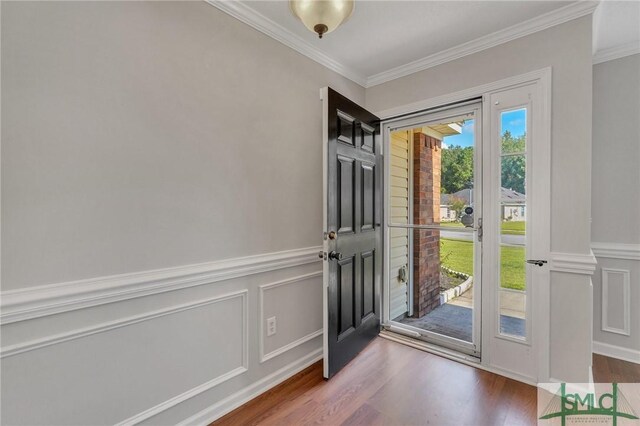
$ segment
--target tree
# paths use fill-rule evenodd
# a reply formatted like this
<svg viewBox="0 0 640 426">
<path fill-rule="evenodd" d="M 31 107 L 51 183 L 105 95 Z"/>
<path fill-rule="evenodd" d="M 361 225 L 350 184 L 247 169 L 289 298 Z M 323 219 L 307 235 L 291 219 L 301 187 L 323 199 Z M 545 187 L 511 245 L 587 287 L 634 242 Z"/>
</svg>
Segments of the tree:
<svg viewBox="0 0 640 426">
<path fill-rule="evenodd" d="M 451 196 L 449 199 L 449 208 L 455 212 L 456 214 L 456 220 L 460 219 L 461 216 L 463 211 L 466 206 L 466 204 L 465 200 L 459 197 L 455 196 Z"/>
<path fill-rule="evenodd" d="M 452 194 L 459 191 L 473 186 L 473 147 L 461 147 L 455 145 L 442 150 L 441 163 L 441 192 L 447 194 Z"/>
<path fill-rule="evenodd" d="M 441 192 L 445 194 L 452 194 L 464 189 L 473 188 L 473 166 L 474 148 L 454 145 L 442 150 L 441 163 Z M 502 174 L 501 186 L 525 194 L 525 184 L 526 160 L 524 155 L 517 154 L 502 157 Z M 508 130 L 503 133 L 501 144 L 503 153 L 525 153 L 526 133 L 516 138 Z"/>
<path fill-rule="evenodd" d="M 514 137 L 507 129 L 502 136 L 502 153 L 524 153 L 506 156 L 502 157 L 501 174 L 501 186 L 525 194 L 526 159 L 524 154 L 526 139 L 526 133 L 518 137 Z"/>
</svg>

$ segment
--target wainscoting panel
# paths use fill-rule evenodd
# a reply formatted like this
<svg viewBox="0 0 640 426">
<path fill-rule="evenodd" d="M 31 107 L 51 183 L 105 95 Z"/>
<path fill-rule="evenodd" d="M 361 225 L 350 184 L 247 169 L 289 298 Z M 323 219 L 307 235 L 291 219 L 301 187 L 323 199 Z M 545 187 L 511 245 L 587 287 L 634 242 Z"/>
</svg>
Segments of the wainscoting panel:
<svg viewBox="0 0 640 426">
<path fill-rule="evenodd" d="M 630 336 L 630 271 L 624 269 L 602 268 L 602 322 L 602 331 Z"/>
<path fill-rule="evenodd" d="M 260 362 L 265 362 L 306 342 L 322 335 L 322 271 L 308 274 L 277 282 L 261 285 L 259 291 L 260 317 Z M 277 331 L 273 336 L 267 336 L 267 318 L 276 317 Z"/>
<path fill-rule="evenodd" d="M 598 242 L 591 245 L 598 262 L 598 269 L 593 277 L 594 291 L 594 303 L 593 352 L 631 362 L 640 363 L 640 311 L 634 307 L 640 306 L 640 244 L 625 244 Z"/>
<path fill-rule="evenodd" d="M 177 424 L 195 416 L 211 421 L 319 359 L 321 354 L 322 280 L 316 249 L 302 249 L 191 266 L 85 280 L 86 289 L 76 281 L 1 294 L 3 317 L 2 330 L 12 337 L 0 348 L 2 366 L 2 424 L 90 424 L 94 425 Z M 277 315 L 277 338 L 263 341 L 261 337 L 263 315 Z M 51 321 L 53 327 L 43 326 Z"/>
<path fill-rule="evenodd" d="M 93 424 L 99 419 L 100 423 L 111 424 L 123 421 L 120 413 L 128 413 L 129 423 L 147 418 L 194 392 L 201 392 L 246 371 L 248 354 L 247 335 L 247 290 L 226 295 L 134 319 L 125 319 L 119 324 L 113 324 L 65 339 L 53 339 L 46 345 L 30 345 L 22 351 L 8 352 L 2 362 L 2 381 L 12 384 L 11 392 L 3 392 L 3 424 L 68 424 L 72 418 L 76 423 Z M 175 389 L 182 389 L 176 396 Z"/>
</svg>

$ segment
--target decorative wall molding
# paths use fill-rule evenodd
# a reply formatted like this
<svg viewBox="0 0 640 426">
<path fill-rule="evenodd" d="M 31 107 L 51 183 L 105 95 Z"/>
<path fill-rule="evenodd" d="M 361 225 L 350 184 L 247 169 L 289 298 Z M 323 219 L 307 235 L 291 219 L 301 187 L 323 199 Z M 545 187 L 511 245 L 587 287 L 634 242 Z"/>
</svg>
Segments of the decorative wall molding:
<svg viewBox="0 0 640 426">
<path fill-rule="evenodd" d="M 242 323 L 243 336 L 242 343 L 242 365 L 230 371 L 182 393 L 118 423 L 119 426 L 126 426 L 138 424 L 150 418 L 183 402 L 215 387 L 247 371 L 249 367 L 249 355 L 248 304 L 247 300 L 248 290 L 243 290 L 231 294 L 215 297 L 202 302 L 196 302 L 190 305 L 185 305 L 187 309 L 228 300 L 235 297 L 242 297 L 243 302 Z M 179 312 L 176 310 L 166 310 L 170 313 Z"/>
<path fill-rule="evenodd" d="M 366 81 L 366 87 L 370 87 L 390 81 L 470 55 L 546 29 L 592 13 L 598 5 L 594 2 L 575 2 L 568 5 L 531 19 L 478 38 L 473 40 L 383 72 L 368 77 Z"/>
<path fill-rule="evenodd" d="M 231 259 L 192 265 L 103 277 L 9 291 L 0 293 L 0 324 L 7 324 L 109 303 L 181 289 L 272 271 L 319 262 L 317 254 L 321 247 L 306 248 Z"/>
<path fill-rule="evenodd" d="M 132 325 L 138 323 L 189 310 L 232 299 L 237 297 L 241 297 L 243 301 L 243 323 L 245 334 L 248 334 L 248 314 L 247 301 L 248 289 L 239 291 L 170 307 L 99 324 L 90 327 L 82 328 L 63 333 L 51 335 L 41 338 L 9 346 L 0 348 L 0 358 L 4 358 L 54 345 Z M 248 355 L 245 354 L 244 366 L 248 365 Z M 248 352 L 248 346 L 245 342 L 243 351 Z"/>
<path fill-rule="evenodd" d="M 627 336 L 631 336 L 631 310 L 630 303 L 631 299 L 630 276 L 630 270 L 608 268 L 602 267 L 602 298 L 601 303 L 602 309 L 601 330 L 607 332 L 619 334 Z M 622 275 L 623 283 L 623 300 L 620 301 L 623 312 L 623 328 L 614 327 L 610 325 L 608 321 L 609 317 L 609 280 L 610 276 L 615 274 Z"/>
<path fill-rule="evenodd" d="M 306 356 L 289 364 L 273 373 L 237 392 L 179 423 L 179 426 L 207 425 L 263 393 L 279 384 L 323 358 L 322 347 Z"/>
<path fill-rule="evenodd" d="M 563 253 L 553 252 L 551 254 L 551 263 L 550 267 L 551 271 L 577 274 L 592 275 L 595 271 L 597 263 L 596 259 L 593 253 L 589 254 Z"/>
<path fill-rule="evenodd" d="M 242 298 L 242 310 L 241 314 L 242 328 L 242 354 L 241 365 L 208 381 L 120 422 L 119 425 L 134 425 L 152 417 L 178 404 L 215 387 L 247 371 L 249 367 L 248 290 L 239 291 L 217 296 L 146 313 L 77 330 L 3 348 L 0 353 L 0 357 L 3 358 L 89 336 L 161 317 L 226 301 L 236 298 Z"/>
<path fill-rule="evenodd" d="M 322 277 L 323 273 L 321 270 L 313 273 L 303 275 L 284 280 L 266 284 L 259 286 L 259 345 L 260 363 L 265 362 L 282 354 L 294 348 L 323 334 L 322 328 L 287 344 L 277 349 L 265 354 L 264 341 L 266 326 L 264 315 L 264 295 L 266 291 L 282 286 L 298 283 L 313 278 Z M 321 280 L 318 285 L 323 285 Z"/>
<path fill-rule="evenodd" d="M 204 0 L 209 4 L 324 66 L 366 88 L 374 86 L 436 66 L 546 29 L 592 13 L 595 9 L 598 3 L 587 1 L 575 2 L 550 12 L 512 26 L 417 60 L 385 71 L 371 76 L 365 76 L 345 65 L 337 61 L 299 36 L 293 33 L 279 24 L 267 18 L 245 4 L 235 1 L 211 0 Z"/>
<path fill-rule="evenodd" d="M 594 53 L 593 58 L 593 63 L 594 65 L 613 60 L 636 54 L 640 54 L 640 43 L 636 41 L 600 50 Z"/>
<path fill-rule="evenodd" d="M 594 341 L 593 344 L 593 352 L 597 354 L 603 355 L 618 359 L 635 363 L 640 364 L 640 351 L 626 348 L 605 343 Z"/>
<path fill-rule="evenodd" d="M 591 245 L 595 257 L 632 260 L 640 261 L 640 244 L 627 244 L 619 243 L 597 242 L 592 242 Z"/>
</svg>

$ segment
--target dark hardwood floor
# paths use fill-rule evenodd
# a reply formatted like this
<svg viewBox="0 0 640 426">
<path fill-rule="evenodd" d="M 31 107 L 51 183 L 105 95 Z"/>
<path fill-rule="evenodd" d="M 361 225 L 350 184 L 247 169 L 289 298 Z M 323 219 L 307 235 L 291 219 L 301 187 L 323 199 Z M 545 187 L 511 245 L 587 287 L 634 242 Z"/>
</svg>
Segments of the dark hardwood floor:
<svg viewBox="0 0 640 426">
<path fill-rule="evenodd" d="M 640 383 L 640 365 L 600 355 L 594 354 L 592 363 L 593 377 L 595 383 L 609 383 L 613 382 L 620 383 Z"/>
<path fill-rule="evenodd" d="M 318 362 L 281 384 L 216 421 L 213 425 L 302 425 L 311 424 L 346 425 L 535 425 L 537 391 L 535 387 L 381 338 L 377 338 L 360 355 L 329 381 L 322 379 L 322 363 Z M 596 381 L 640 382 L 640 366 L 594 354 L 594 377 Z"/>
</svg>

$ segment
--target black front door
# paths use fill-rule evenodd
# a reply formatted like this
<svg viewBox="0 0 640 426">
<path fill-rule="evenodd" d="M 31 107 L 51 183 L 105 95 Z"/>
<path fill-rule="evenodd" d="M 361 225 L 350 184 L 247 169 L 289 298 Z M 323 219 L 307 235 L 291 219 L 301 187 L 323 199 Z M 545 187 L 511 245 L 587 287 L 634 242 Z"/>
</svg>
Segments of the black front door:
<svg viewBox="0 0 640 426">
<path fill-rule="evenodd" d="M 351 360 L 378 334 L 380 325 L 380 296 L 382 284 L 382 229 L 380 225 L 382 216 L 382 157 L 379 119 L 364 109 L 328 87 L 323 93 L 325 144 L 325 239 L 324 247 L 325 317 L 324 376 L 330 378 Z"/>
</svg>

